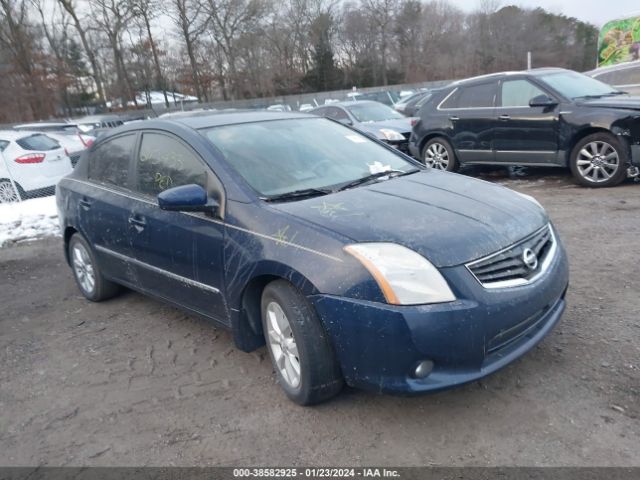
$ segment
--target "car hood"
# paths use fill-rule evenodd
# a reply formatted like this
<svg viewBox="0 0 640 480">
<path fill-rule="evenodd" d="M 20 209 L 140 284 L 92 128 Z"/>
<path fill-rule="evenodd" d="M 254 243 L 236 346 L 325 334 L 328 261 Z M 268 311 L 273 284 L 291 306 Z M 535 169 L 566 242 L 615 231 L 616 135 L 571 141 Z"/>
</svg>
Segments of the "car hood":
<svg viewBox="0 0 640 480">
<path fill-rule="evenodd" d="M 595 107 L 613 108 L 620 109 L 640 110 L 640 96 L 617 96 L 615 97 L 605 97 L 597 99 L 587 100 L 580 102 L 581 105 Z"/>
<path fill-rule="evenodd" d="M 407 118 L 380 121 L 378 122 L 373 122 L 359 123 L 357 127 L 363 130 L 374 133 L 379 137 L 378 133 L 381 128 L 386 128 L 394 130 L 404 134 L 405 133 L 410 133 L 412 129 L 411 121 L 412 119 L 407 117 Z"/>
<path fill-rule="evenodd" d="M 506 247 L 534 232 L 548 222 L 546 213 L 533 202 L 504 187 L 464 176 L 431 170 L 417 173 L 320 197 L 295 202 L 272 204 L 276 208 L 307 222 L 316 224 L 340 234 L 354 242 L 391 242 L 401 244 L 421 254 L 438 267 L 459 265 L 488 255 Z"/>
</svg>

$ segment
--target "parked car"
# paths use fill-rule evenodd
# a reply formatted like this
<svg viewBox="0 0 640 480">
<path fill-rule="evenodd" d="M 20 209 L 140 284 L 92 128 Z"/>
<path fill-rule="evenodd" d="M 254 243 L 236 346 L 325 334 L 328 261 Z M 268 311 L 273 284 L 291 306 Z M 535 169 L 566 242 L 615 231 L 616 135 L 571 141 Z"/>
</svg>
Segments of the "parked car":
<svg viewBox="0 0 640 480">
<path fill-rule="evenodd" d="M 351 101 L 335 103 L 330 106 L 324 106 L 313 109 L 309 113 L 331 119 L 352 127 L 358 130 L 397 148 L 408 154 L 408 139 L 411 133 L 413 119 L 407 118 L 386 105 L 372 101 Z"/>
<path fill-rule="evenodd" d="M 0 163 L 0 203 L 7 203 L 17 201 L 26 197 L 40 193 L 53 193 L 53 189 L 59 180 L 73 170 L 71 163 L 64 149 L 54 140 L 42 133 L 4 130 L 0 132 L 0 150 L 1 154 Z"/>
<path fill-rule="evenodd" d="M 268 111 L 287 112 L 292 110 L 290 106 L 286 104 L 275 104 L 266 108 L 267 112 Z"/>
<path fill-rule="evenodd" d="M 629 96 L 603 83 L 582 74 L 564 69 L 546 68 L 521 72 L 499 73 L 456 82 L 434 93 L 420 111 L 420 120 L 416 123 L 409 144 L 410 151 L 427 164 L 436 168 L 454 171 L 461 165 L 470 164 L 519 165 L 569 167 L 580 186 L 605 187 L 617 185 L 628 176 L 637 176 L 640 163 L 640 98 Z"/>
<path fill-rule="evenodd" d="M 307 103 L 305 103 L 300 105 L 299 110 L 301 112 L 307 112 L 313 109 L 314 107 L 314 105 Z"/>
<path fill-rule="evenodd" d="M 310 115 L 261 111 L 159 120 L 119 128 L 99 138 L 72 173 L 58 185 L 57 199 L 66 256 L 83 296 L 94 302 L 116 295 L 120 284 L 160 298 L 230 329 L 238 349 L 250 352 L 266 343 L 279 383 L 293 401 L 306 405 L 337 395 L 344 383 L 381 392 L 413 394 L 438 390 L 477 380 L 507 365 L 535 346 L 557 323 L 563 311 L 568 280 L 567 257 L 558 235 L 541 206 L 532 198 L 486 182 L 430 169 L 365 135 L 337 123 Z"/>
<path fill-rule="evenodd" d="M 377 92 L 352 92 L 347 94 L 347 98 L 352 101 L 375 101 L 384 104 L 388 106 L 392 106 L 399 101 L 401 97 L 398 92 L 392 91 L 379 91 Z"/>
<path fill-rule="evenodd" d="M 627 92 L 632 95 L 640 96 L 640 61 L 629 62 L 596 69 L 585 73 L 587 75 L 600 81 L 613 86 L 617 89 Z"/>
<path fill-rule="evenodd" d="M 51 138 L 58 142 L 66 151 L 71 161 L 72 167 L 76 165 L 83 151 L 91 145 L 95 139 L 95 137 L 81 131 L 76 124 L 61 122 L 39 122 L 37 123 L 25 124 L 14 126 L 14 130 L 23 131 L 34 131 L 46 133 Z"/>
<path fill-rule="evenodd" d="M 83 132 L 98 136 L 104 133 L 110 129 L 115 128 L 124 124 L 123 120 L 119 116 L 110 114 L 105 114 L 103 115 L 93 115 L 75 119 L 74 121 Z"/>
<path fill-rule="evenodd" d="M 412 104 L 416 102 L 426 95 L 429 92 L 423 91 L 420 91 L 404 97 L 399 100 L 393 104 L 393 108 L 400 113 L 405 114 L 405 110 L 408 104 Z"/>
<path fill-rule="evenodd" d="M 429 99 L 431 96 L 431 92 L 426 92 L 426 93 L 413 101 L 407 104 L 404 110 L 404 115 L 410 117 L 417 117 L 419 111 L 422 107 Z"/>
</svg>

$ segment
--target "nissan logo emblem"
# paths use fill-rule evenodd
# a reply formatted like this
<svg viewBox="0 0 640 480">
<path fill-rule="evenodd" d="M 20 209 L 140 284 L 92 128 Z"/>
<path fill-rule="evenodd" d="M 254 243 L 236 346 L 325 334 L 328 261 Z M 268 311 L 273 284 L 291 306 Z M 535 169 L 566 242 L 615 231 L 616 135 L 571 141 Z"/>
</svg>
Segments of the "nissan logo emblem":
<svg viewBox="0 0 640 480">
<path fill-rule="evenodd" d="M 534 251 L 529 248 L 525 248 L 522 255 L 522 259 L 526 267 L 531 270 L 535 270 L 538 265 L 538 260 L 537 256 Z"/>
</svg>

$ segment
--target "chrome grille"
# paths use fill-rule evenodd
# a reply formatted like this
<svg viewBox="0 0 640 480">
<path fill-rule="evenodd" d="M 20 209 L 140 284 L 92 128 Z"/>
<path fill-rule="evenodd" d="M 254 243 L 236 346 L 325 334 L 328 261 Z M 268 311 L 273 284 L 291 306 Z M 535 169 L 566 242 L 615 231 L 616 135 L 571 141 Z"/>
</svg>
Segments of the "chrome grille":
<svg viewBox="0 0 640 480">
<path fill-rule="evenodd" d="M 553 231 L 550 225 L 546 226 L 519 242 L 505 249 L 466 265 L 469 270 L 485 288 L 502 288 L 526 284 L 534 280 L 546 270 L 555 254 L 556 242 Z M 529 260 L 529 265 L 525 261 L 525 257 Z"/>
</svg>

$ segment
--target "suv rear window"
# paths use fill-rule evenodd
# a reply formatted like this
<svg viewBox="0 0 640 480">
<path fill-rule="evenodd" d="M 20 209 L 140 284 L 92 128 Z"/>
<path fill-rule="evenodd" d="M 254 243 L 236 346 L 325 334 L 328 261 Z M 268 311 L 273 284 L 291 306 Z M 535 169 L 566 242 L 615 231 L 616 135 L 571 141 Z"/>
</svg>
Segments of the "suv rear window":
<svg viewBox="0 0 640 480">
<path fill-rule="evenodd" d="M 42 134 L 34 134 L 16 140 L 16 142 L 19 146 L 25 150 L 36 151 L 44 151 L 57 149 L 62 147 L 54 140 L 47 136 Z"/>
<path fill-rule="evenodd" d="M 441 107 L 445 109 L 454 108 L 490 108 L 494 106 L 494 102 L 497 90 L 497 81 L 475 85 L 459 87 L 444 103 Z"/>
</svg>

